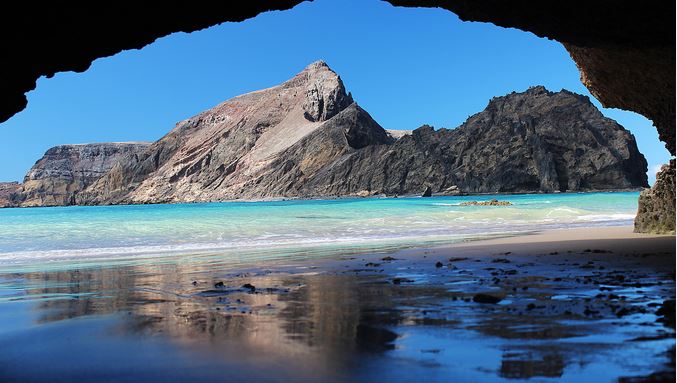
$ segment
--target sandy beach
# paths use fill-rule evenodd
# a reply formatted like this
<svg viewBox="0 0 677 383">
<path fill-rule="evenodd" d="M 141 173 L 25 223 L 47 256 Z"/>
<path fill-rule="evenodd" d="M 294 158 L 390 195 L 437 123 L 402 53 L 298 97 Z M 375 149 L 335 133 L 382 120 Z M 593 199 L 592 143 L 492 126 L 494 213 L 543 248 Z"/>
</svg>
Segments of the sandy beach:
<svg viewBox="0 0 677 383">
<path fill-rule="evenodd" d="M 644 234 L 634 233 L 632 226 L 620 226 L 618 227 L 605 227 L 547 230 L 525 235 L 467 242 L 449 245 L 423 250 L 406 250 L 402 253 L 412 259 L 419 259 L 425 254 L 426 258 L 438 256 L 442 258 L 449 256 L 478 257 L 484 257 L 488 255 L 504 255 L 509 252 L 509 258 L 529 256 L 547 256 L 551 259 L 559 258 L 563 256 L 586 259 L 603 258 L 612 261 L 616 258 L 624 256 L 645 256 L 649 254 L 660 254 L 660 257 L 651 257 L 652 261 L 656 260 L 665 261 L 667 266 L 670 262 L 670 256 L 674 264 L 675 248 L 675 235 Z"/>
<path fill-rule="evenodd" d="M 287 262 L 267 262 L 235 268 L 211 264 L 140 264 L 0 275 L 4 304 L 0 305 L 0 381 L 67 382 L 81 379 L 131 382 L 146 379 L 169 381 L 229 381 L 368 382 L 376 380 L 402 382 L 422 377 L 431 382 L 456 381 L 494 382 L 527 380 L 568 382 L 595 381 L 649 382 L 674 380 L 675 236 L 633 235 L 631 226 L 547 231 L 523 236 L 477 241 L 425 249 L 415 248 L 388 253 L 350 254 L 324 259 Z M 32 341 L 38 333 L 42 340 L 38 345 Z"/>
<path fill-rule="evenodd" d="M 480 249 L 487 250 L 500 247 L 521 254 L 531 254 L 555 251 L 559 250 L 580 252 L 593 247 L 602 247 L 615 253 L 644 253 L 646 249 L 661 249 L 658 251 L 674 251 L 675 241 L 675 235 L 663 235 L 634 233 L 631 226 L 614 227 L 582 228 L 571 229 L 549 230 L 535 233 L 530 235 L 479 241 L 452 246 L 456 251 L 466 251 L 470 253 Z"/>
</svg>

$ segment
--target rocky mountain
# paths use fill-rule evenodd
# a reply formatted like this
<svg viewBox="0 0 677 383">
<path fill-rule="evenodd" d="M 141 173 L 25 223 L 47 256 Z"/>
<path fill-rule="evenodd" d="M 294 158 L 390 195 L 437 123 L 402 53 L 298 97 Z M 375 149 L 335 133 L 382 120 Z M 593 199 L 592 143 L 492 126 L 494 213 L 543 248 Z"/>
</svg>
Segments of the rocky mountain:
<svg viewBox="0 0 677 383">
<path fill-rule="evenodd" d="M 492 99 L 485 110 L 471 117 L 458 128 L 434 130 L 431 126 L 424 126 L 401 138 L 391 145 L 371 148 L 356 153 L 331 167 L 329 171 L 351 181 L 332 191 L 341 194 L 364 188 L 368 190 L 390 194 L 419 193 L 429 184 L 435 194 L 457 187 L 461 192 L 474 193 L 515 192 L 545 192 L 620 189 L 647 187 L 647 162 L 638 150 L 633 135 L 612 120 L 604 117 L 586 97 L 566 91 L 550 92 L 539 86 L 526 91 Z M 315 194 L 305 189 L 304 193 Z"/>
<path fill-rule="evenodd" d="M 604 117 L 586 97 L 566 91 L 550 92 L 541 86 L 492 99 L 485 110 L 472 116 L 458 128 L 436 130 L 429 126 L 406 132 L 386 131 L 363 109 L 355 103 L 338 76 L 323 62 L 318 60 L 293 78 L 277 86 L 236 97 L 177 124 L 175 128 L 158 141 L 107 161 L 105 166 L 95 168 L 86 179 L 62 176 L 62 165 L 54 165 L 54 171 L 30 172 L 23 187 L 24 205 L 55 204 L 101 204 L 211 201 L 287 197 L 315 197 L 380 194 L 393 195 L 420 194 L 428 188 L 434 193 L 546 192 L 637 188 L 647 186 L 646 161 L 639 152 L 632 134 L 614 121 Z M 33 169 L 52 169 L 47 163 L 70 157 L 56 148 L 54 157 L 46 155 Z"/>
<path fill-rule="evenodd" d="M 85 189 L 108 172 L 117 162 L 124 158 L 133 157 L 148 147 L 150 143 L 138 143 L 104 143 L 69 145 L 62 145 L 51 148 L 43 155 L 27 173 L 23 183 L 13 196 L 14 205 L 29 206 L 47 206 L 70 205 L 74 204 L 77 193 Z"/>
<path fill-rule="evenodd" d="M 251 195 L 246 188 L 252 181 L 265 175 L 269 165 L 277 159 L 283 151 L 319 128 L 353 103 L 351 95 L 347 94 L 340 78 L 322 61 L 311 64 L 291 79 L 277 86 L 236 97 L 185 121 L 179 122 L 173 130 L 151 146 L 135 160 L 121 163 L 82 194 L 82 203 L 137 203 L 220 200 L 246 197 Z"/>
</svg>

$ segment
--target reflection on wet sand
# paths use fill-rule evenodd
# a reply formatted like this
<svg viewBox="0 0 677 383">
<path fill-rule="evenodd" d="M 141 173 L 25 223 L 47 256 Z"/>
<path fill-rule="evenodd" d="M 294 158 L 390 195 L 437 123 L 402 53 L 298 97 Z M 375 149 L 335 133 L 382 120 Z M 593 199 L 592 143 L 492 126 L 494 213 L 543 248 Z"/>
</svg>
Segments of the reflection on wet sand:
<svg viewBox="0 0 677 383">
<path fill-rule="evenodd" d="M 674 348 L 674 330 L 657 322 L 655 313 L 665 299 L 674 298 L 674 267 L 637 268 L 632 261 L 596 260 L 595 268 L 579 267 L 572 254 L 571 260 L 528 262 L 518 259 L 457 260 L 436 268 L 431 262 L 416 263 L 393 260 L 365 265 L 348 262 L 315 274 L 296 269 L 232 271 L 231 275 L 194 269 L 188 264 L 144 265 L 2 275 L 1 286 L 17 293 L 5 299 L 31 302 L 30 315 L 38 326 L 77 318 L 109 316 L 114 319 L 101 336 L 168 341 L 181 354 L 197 360 L 209 360 L 210 366 L 235 366 L 243 371 L 285 371 L 286 376 L 299 381 L 370 381 L 375 375 L 402 382 L 413 376 L 423 376 L 434 382 L 453 377 L 461 381 L 510 380 L 538 377 L 575 381 L 581 376 L 606 378 L 627 375 L 646 375 L 663 366 L 665 349 Z M 472 298 L 477 291 L 501 297 L 500 304 L 475 303 Z M 623 358 L 643 357 L 642 362 L 623 364 Z M 0 367 L 7 363 L 0 354 Z M 568 273 L 562 273 L 558 267 L 567 267 Z M 630 341 L 643 337 L 651 340 Z M 622 272 L 625 278 L 614 277 Z"/>
<path fill-rule="evenodd" d="M 539 376 L 556 378 L 562 376 L 565 365 L 565 363 L 561 355 L 553 354 L 539 355 L 525 354 L 511 354 L 505 353 L 500 368 L 500 376 L 511 379 L 527 379 Z"/>
</svg>

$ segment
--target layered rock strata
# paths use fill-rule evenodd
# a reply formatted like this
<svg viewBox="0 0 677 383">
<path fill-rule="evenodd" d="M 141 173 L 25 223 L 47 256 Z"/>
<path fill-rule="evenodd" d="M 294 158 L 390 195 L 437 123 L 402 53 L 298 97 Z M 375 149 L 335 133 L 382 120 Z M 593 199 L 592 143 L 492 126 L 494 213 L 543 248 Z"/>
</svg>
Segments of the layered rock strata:
<svg viewBox="0 0 677 383">
<path fill-rule="evenodd" d="M 27 173 L 21 188 L 14 197 L 20 206 L 28 207 L 33 206 L 48 206 L 71 205 L 75 204 L 77 194 L 85 189 L 108 172 L 118 161 L 129 158 L 131 159 L 148 147 L 149 143 L 94 143 L 96 144 L 62 145 L 51 148 L 43 155 Z"/>
</svg>

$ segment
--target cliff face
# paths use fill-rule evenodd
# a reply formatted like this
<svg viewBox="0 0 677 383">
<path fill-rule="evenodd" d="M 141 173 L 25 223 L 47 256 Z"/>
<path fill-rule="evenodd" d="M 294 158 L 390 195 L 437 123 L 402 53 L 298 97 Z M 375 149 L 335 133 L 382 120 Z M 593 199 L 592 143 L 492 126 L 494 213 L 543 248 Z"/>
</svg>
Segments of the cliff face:
<svg viewBox="0 0 677 383">
<path fill-rule="evenodd" d="M 86 204 L 180 202 L 276 197 L 311 197 L 376 194 L 419 194 L 429 186 L 434 193 L 442 193 L 455 186 L 454 190 L 470 193 L 510 192 L 547 192 L 639 188 L 647 186 L 646 161 L 637 149 L 634 137 L 620 125 L 602 115 L 586 97 L 563 91 L 555 93 L 539 87 L 493 99 L 484 111 L 471 117 L 459 128 L 438 130 L 425 126 L 398 138 L 386 131 L 351 99 L 339 77 L 324 62 L 315 62 L 290 80 L 278 86 L 236 97 L 179 124 L 167 135 L 137 156 L 120 162 L 78 196 L 76 202 Z"/>
<path fill-rule="evenodd" d="M 586 97 L 564 91 L 553 93 L 542 87 L 534 87 L 523 93 L 516 93 L 493 99 L 485 110 L 471 117 L 461 126 L 452 130 L 442 129 L 435 131 L 432 127 L 424 126 L 390 144 L 376 142 L 357 150 L 347 150 L 319 170 L 311 172 L 301 170 L 301 164 L 308 162 L 303 147 L 319 148 L 327 138 L 319 132 L 308 137 L 281 156 L 279 168 L 271 174 L 282 174 L 284 169 L 294 170 L 297 182 L 281 189 L 269 187 L 259 191 L 257 196 L 289 195 L 296 196 L 344 195 L 357 193 L 420 194 L 429 186 L 435 194 L 455 190 L 468 193 L 602 190 L 647 187 L 646 161 L 637 148 L 633 135 L 613 121 L 602 116 Z"/>
<path fill-rule="evenodd" d="M 72 145 L 62 145 L 51 148 L 36 163 L 25 176 L 23 185 L 15 198 L 19 200 L 20 206 L 49 206 L 74 204 L 77 193 L 83 190 L 109 171 L 115 163 L 128 156 L 133 156 L 147 147 L 150 143 L 98 143 L 94 144 Z"/>
<path fill-rule="evenodd" d="M 21 189 L 21 185 L 17 182 L 0 182 L 0 207 L 13 207 L 19 205 L 19 193 Z"/>
<path fill-rule="evenodd" d="M 564 91 L 553 93 L 542 87 L 534 87 L 523 93 L 516 93 L 493 99 L 484 111 L 470 117 L 464 124 L 453 130 L 435 130 L 425 126 L 398 141 L 390 158 L 384 161 L 396 164 L 392 173 L 404 174 L 407 164 L 413 162 L 419 171 L 407 174 L 407 180 L 395 179 L 386 187 L 410 183 L 425 183 L 433 186 L 433 191 L 441 191 L 453 185 L 466 192 L 569 191 L 640 187 L 647 186 L 646 161 L 638 150 L 633 135 L 612 120 L 605 118 L 586 97 Z"/>
</svg>

